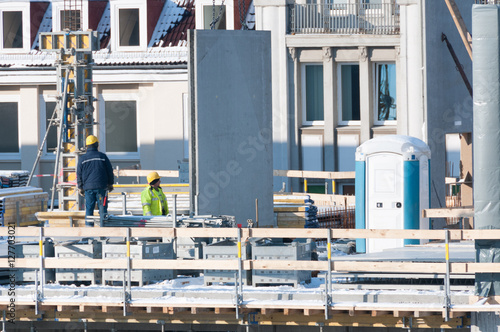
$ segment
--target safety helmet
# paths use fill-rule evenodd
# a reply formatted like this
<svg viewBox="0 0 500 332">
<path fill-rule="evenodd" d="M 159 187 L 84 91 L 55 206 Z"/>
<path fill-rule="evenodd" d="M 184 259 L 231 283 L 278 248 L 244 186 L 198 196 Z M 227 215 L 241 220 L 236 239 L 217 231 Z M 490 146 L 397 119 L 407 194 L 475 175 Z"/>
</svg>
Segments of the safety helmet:
<svg viewBox="0 0 500 332">
<path fill-rule="evenodd" d="M 160 177 L 158 173 L 156 172 L 152 172 L 148 174 L 147 177 L 148 184 L 149 184 L 155 180 L 160 179 Z"/>
<path fill-rule="evenodd" d="M 90 136 L 87 136 L 86 140 L 86 144 L 87 146 L 90 145 L 97 143 L 98 143 L 98 141 L 97 137 L 93 135 L 88 135 Z"/>
</svg>

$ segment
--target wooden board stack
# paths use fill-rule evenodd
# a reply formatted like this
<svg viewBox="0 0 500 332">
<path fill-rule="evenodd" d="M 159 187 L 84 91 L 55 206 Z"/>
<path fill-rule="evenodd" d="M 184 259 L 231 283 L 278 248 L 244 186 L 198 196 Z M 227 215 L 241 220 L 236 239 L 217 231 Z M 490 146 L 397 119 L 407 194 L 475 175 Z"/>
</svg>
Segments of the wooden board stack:
<svg viewBox="0 0 500 332">
<path fill-rule="evenodd" d="M 48 224 L 49 227 L 85 227 L 85 211 L 55 211 L 51 212 L 37 212 L 36 217 L 40 222 Z M 99 212 L 94 210 L 94 216 L 99 216 Z M 99 227 L 98 223 L 95 227 Z"/>
<path fill-rule="evenodd" d="M 47 210 L 48 194 L 49 193 L 43 192 L 41 188 L 31 187 L 20 187 L 14 188 L 0 189 L 0 222 L 2 226 L 6 226 L 12 224 L 19 226 L 39 225 L 39 222 L 35 216 L 36 212 Z"/>
<path fill-rule="evenodd" d="M 277 195 L 275 194 L 273 199 L 275 220 L 278 228 L 314 228 L 318 227 L 317 214 L 317 208 L 314 204 L 314 201 L 310 199 L 310 195 Z"/>
</svg>

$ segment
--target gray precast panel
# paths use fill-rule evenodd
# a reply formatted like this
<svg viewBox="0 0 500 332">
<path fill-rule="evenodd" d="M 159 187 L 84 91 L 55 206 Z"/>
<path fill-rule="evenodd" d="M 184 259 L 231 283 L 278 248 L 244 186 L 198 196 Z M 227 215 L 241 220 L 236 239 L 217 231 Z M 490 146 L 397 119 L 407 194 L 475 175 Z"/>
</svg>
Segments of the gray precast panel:
<svg viewBox="0 0 500 332">
<path fill-rule="evenodd" d="M 258 202 L 259 226 L 273 226 L 273 170 L 272 137 L 271 70 L 271 36 L 269 31 L 255 31 L 195 30 L 190 32 L 190 57 L 189 72 L 191 101 L 190 138 L 190 182 L 192 187 L 191 200 L 197 214 L 235 215 L 237 223 L 245 225 L 248 219 L 256 220 L 256 198 Z"/>
</svg>

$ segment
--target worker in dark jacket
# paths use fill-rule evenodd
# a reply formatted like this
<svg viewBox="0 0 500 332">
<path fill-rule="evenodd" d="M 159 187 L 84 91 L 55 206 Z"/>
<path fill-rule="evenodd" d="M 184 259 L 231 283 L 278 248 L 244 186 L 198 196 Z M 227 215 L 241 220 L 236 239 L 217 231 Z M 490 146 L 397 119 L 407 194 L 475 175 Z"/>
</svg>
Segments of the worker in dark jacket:
<svg viewBox="0 0 500 332">
<path fill-rule="evenodd" d="M 113 186 L 114 178 L 112 166 L 106 154 L 98 151 L 98 147 L 99 143 L 97 137 L 93 135 L 89 135 L 86 139 L 87 152 L 79 158 L 77 169 L 77 182 L 80 195 L 85 196 L 86 208 L 86 216 L 92 216 L 97 202 L 101 219 L 107 212 L 107 198 L 106 200 L 107 191 L 113 191 Z M 86 220 L 86 226 L 92 227 L 93 223 Z"/>
</svg>

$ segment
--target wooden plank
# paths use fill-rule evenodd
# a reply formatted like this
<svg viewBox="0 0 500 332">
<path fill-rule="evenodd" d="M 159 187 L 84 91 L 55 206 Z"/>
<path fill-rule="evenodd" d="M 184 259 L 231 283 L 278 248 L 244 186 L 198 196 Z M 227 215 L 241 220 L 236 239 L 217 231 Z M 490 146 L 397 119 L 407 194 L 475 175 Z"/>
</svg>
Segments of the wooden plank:
<svg viewBox="0 0 500 332">
<path fill-rule="evenodd" d="M 454 0 L 444 0 L 449 10 L 458 31 L 471 60 L 473 60 L 471 43 L 469 41 L 469 33 L 466 26 L 464 21 L 456 4 Z"/>
<path fill-rule="evenodd" d="M 147 175 L 153 170 L 114 170 L 114 175 L 118 177 L 122 176 L 123 177 L 147 177 Z M 179 171 L 177 170 L 157 170 L 158 174 L 162 177 L 179 177 Z"/>
<path fill-rule="evenodd" d="M 445 208 L 423 209 L 422 212 L 422 217 L 425 218 L 467 218 L 474 217 L 474 207 L 454 207 L 452 208 Z"/>
</svg>

